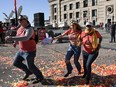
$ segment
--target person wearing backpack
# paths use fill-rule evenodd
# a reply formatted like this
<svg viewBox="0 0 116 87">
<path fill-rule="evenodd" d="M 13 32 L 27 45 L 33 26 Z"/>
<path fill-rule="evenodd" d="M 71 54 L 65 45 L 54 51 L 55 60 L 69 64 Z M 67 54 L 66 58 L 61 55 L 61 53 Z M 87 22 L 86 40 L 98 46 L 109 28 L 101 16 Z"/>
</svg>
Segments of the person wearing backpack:
<svg viewBox="0 0 116 87">
<path fill-rule="evenodd" d="M 13 64 L 13 65 L 22 70 L 26 73 L 25 74 L 24 78 L 21 79 L 26 80 L 30 75 L 34 74 L 36 77 L 38 81 L 42 81 L 44 78 L 44 77 L 41 71 L 36 67 L 34 63 L 34 59 L 36 55 L 36 43 L 34 39 L 35 39 L 34 30 L 31 26 L 28 20 L 28 17 L 25 15 L 20 15 L 19 22 L 21 26 L 19 27 L 17 31 L 17 35 L 15 36 L 8 36 L 4 39 L 14 41 L 16 42 L 13 45 L 15 48 L 17 43 L 19 44 L 19 51 L 16 53 L 15 58 Z M 25 61 L 25 64 L 22 62 Z"/>
<path fill-rule="evenodd" d="M 91 76 L 91 70 L 92 72 L 91 67 L 92 63 L 95 61 L 99 53 L 99 50 L 101 46 L 102 37 L 100 33 L 96 30 L 94 29 L 91 22 L 87 22 L 86 25 L 86 27 L 84 31 L 82 32 L 81 37 L 83 47 L 82 50 L 83 61 L 84 75 L 81 77 L 86 79 L 86 84 L 90 84 L 89 83 Z M 98 40 L 99 38 L 99 42 Z"/>
</svg>

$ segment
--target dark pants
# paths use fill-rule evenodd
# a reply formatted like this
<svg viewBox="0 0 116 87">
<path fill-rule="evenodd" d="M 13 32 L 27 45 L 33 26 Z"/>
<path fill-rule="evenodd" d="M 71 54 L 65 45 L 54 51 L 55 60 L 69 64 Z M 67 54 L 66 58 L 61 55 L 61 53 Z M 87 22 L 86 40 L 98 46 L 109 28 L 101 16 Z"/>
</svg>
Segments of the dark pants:
<svg viewBox="0 0 116 87">
<path fill-rule="evenodd" d="M 0 33 L 0 38 L 2 43 L 5 43 L 5 33 Z"/>
<path fill-rule="evenodd" d="M 84 74 L 86 75 L 86 79 L 89 80 L 90 80 L 91 76 L 91 66 L 94 61 L 97 57 L 98 56 L 98 52 L 93 52 L 95 53 L 90 54 L 84 51 L 82 51 L 83 61 Z"/>
<path fill-rule="evenodd" d="M 43 76 L 40 70 L 36 67 L 34 63 L 34 59 L 36 55 L 36 51 L 30 52 L 26 52 L 20 51 L 16 53 L 15 59 L 13 65 L 19 68 L 25 72 L 27 74 L 32 74 L 33 73 L 38 79 L 42 79 L 43 77 Z M 23 62 L 25 59 L 25 65 Z"/>
<path fill-rule="evenodd" d="M 113 42 L 113 39 L 115 43 L 115 34 L 111 34 L 111 42 Z"/>
<path fill-rule="evenodd" d="M 70 62 L 71 57 L 74 55 L 74 63 L 79 73 L 81 70 L 81 66 L 79 62 L 78 61 L 78 60 L 80 56 L 81 51 L 81 47 L 77 46 L 69 45 L 69 46 L 66 56 L 65 60 L 67 68 L 67 71 L 70 72 L 71 72 L 73 68 L 72 67 L 71 63 Z"/>
</svg>

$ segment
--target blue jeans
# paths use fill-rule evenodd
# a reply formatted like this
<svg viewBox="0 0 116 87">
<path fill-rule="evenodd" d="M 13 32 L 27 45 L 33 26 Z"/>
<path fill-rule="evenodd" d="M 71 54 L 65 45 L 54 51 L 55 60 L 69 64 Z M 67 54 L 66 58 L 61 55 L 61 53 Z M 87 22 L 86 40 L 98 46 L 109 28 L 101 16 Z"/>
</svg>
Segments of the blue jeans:
<svg viewBox="0 0 116 87">
<path fill-rule="evenodd" d="M 70 62 L 71 57 L 74 55 L 74 63 L 79 73 L 80 71 L 81 73 L 81 66 L 79 62 L 78 61 L 78 60 L 80 56 L 81 51 L 81 47 L 72 45 L 70 44 L 68 49 L 67 52 L 66 56 L 65 61 L 67 67 L 67 71 L 70 72 L 71 72 L 73 68 L 72 67 L 71 63 Z"/>
<path fill-rule="evenodd" d="M 83 61 L 84 75 L 86 75 L 86 79 L 89 80 L 90 80 L 91 74 L 91 66 L 94 61 L 97 57 L 99 53 L 98 52 L 94 52 L 90 54 L 84 51 L 82 51 Z"/>
<path fill-rule="evenodd" d="M 42 79 L 43 77 L 43 76 L 40 70 L 36 67 L 34 63 L 34 59 L 36 55 L 36 51 L 30 52 L 28 52 L 18 51 L 15 56 L 15 61 L 14 59 L 13 65 L 19 68 L 25 72 L 25 73 L 30 75 L 31 74 L 33 73 L 38 79 Z M 25 64 L 22 62 L 25 61 Z"/>
</svg>

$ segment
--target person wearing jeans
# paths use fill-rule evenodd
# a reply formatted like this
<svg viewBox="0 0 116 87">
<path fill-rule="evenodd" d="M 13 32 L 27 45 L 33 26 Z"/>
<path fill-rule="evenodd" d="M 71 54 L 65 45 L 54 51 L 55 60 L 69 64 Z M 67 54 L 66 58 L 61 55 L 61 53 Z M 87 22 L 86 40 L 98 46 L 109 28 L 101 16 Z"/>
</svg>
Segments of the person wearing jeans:
<svg viewBox="0 0 116 87">
<path fill-rule="evenodd" d="M 39 79 L 40 77 L 40 79 L 44 77 L 43 76 L 40 70 L 36 67 L 34 63 L 34 59 L 36 55 L 36 51 L 34 51 L 30 52 L 32 51 L 28 52 L 18 51 L 15 56 L 15 58 L 13 64 L 15 66 L 22 70 L 26 73 L 26 76 L 22 79 L 25 80 L 30 76 L 28 75 L 30 75 L 34 73 L 36 75 L 36 79 L 37 77 Z M 23 62 L 25 59 L 25 65 Z"/>
<path fill-rule="evenodd" d="M 70 42 L 69 47 L 66 54 L 65 59 L 66 66 L 67 68 L 67 73 L 63 76 L 66 77 L 70 75 L 68 74 L 71 74 L 73 69 L 71 64 L 70 61 L 71 58 L 74 54 L 74 63 L 77 69 L 79 74 L 81 73 L 81 66 L 79 62 L 78 63 L 79 56 L 80 58 L 81 48 L 81 44 L 79 43 L 81 43 L 80 39 L 81 33 L 82 32 L 81 28 L 79 24 L 73 22 L 70 28 L 67 30 L 62 34 L 53 38 L 53 39 L 57 39 L 61 38 L 66 35 L 68 35 L 69 40 Z"/>
<path fill-rule="evenodd" d="M 7 36 L 5 39 L 7 40 L 14 41 L 13 46 L 16 47 L 17 42 L 19 46 L 19 50 L 16 54 L 14 60 L 13 65 L 22 70 L 25 72 L 25 76 L 24 76 L 23 80 L 25 80 L 32 74 L 34 74 L 36 76 L 37 80 L 38 81 L 42 81 L 44 78 L 44 76 L 43 76 L 41 71 L 35 66 L 34 61 L 36 54 L 36 43 L 34 39 L 35 39 L 34 30 L 31 26 L 28 20 L 28 17 L 25 15 L 20 15 L 19 21 L 20 25 L 20 26 L 17 30 L 17 35 L 15 36 Z M 24 60 L 25 62 L 25 63 L 23 62 Z"/>
<path fill-rule="evenodd" d="M 82 50 L 83 61 L 84 75 L 81 77 L 86 79 L 86 84 L 90 84 L 89 83 L 91 76 L 91 70 L 92 72 L 91 67 L 92 63 L 95 61 L 98 56 L 99 52 L 99 50 L 101 46 L 102 37 L 100 33 L 92 27 L 92 23 L 91 22 L 87 22 L 85 30 L 82 32 L 81 37 L 83 49 Z"/>
<path fill-rule="evenodd" d="M 99 53 L 100 52 L 96 52 L 92 53 L 91 54 L 84 51 L 82 51 L 83 61 L 84 74 L 83 77 L 84 79 L 86 76 L 86 83 L 87 85 L 89 81 L 91 76 L 91 66 L 94 61 L 97 57 Z"/>
<path fill-rule="evenodd" d="M 81 72 L 81 66 L 78 60 L 79 60 L 80 55 L 81 51 L 81 47 L 79 46 L 72 45 L 70 44 L 68 49 L 67 52 L 65 60 L 68 72 L 68 73 L 72 73 L 73 68 L 72 67 L 72 66 L 69 60 L 70 60 L 73 55 L 74 55 L 74 63 L 76 67 L 80 74 Z M 67 76 L 67 75 L 68 74 L 64 75 Z M 68 61 L 68 62 L 67 63 L 67 61 Z"/>
</svg>

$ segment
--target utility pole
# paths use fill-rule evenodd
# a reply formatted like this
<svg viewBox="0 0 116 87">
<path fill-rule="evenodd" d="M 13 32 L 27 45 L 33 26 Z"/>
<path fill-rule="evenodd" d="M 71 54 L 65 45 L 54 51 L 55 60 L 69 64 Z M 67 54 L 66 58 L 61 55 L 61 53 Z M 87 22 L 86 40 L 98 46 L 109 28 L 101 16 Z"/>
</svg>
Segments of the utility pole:
<svg viewBox="0 0 116 87">
<path fill-rule="evenodd" d="M 17 0 L 14 0 L 14 4 L 15 16 L 15 25 L 17 26 L 18 25 L 18 21 L 17 12 Z"/>
</svg>

